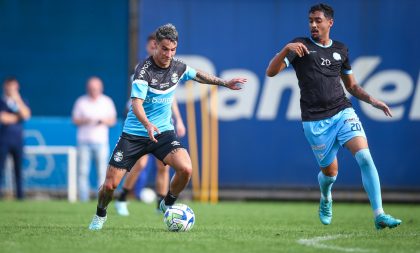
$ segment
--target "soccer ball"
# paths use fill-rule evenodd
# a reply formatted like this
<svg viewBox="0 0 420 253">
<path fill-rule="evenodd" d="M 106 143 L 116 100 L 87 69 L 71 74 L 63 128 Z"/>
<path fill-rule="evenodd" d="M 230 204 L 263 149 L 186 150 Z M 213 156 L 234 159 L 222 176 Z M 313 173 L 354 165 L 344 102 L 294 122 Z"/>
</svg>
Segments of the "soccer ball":
<svg viewBox="0 0 420 253">
<path fill-rule="evenodd" d="M 178 232 L 182 232 L 191 230 L 195 222 L 195 216 L 193 211 L 191 208 L 184 204 L 174 204 L 167 209 L 164 215 L 164 222 L 167 227 L 168 231 Z"/>
</svg>

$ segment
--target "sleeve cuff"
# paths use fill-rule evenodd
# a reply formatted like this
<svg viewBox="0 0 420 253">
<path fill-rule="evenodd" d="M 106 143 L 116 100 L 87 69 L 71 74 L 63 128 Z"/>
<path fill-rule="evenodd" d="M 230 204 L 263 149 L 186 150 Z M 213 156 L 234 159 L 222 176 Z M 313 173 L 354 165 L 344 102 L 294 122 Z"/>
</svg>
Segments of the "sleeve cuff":
<svg viewBox="0 0 420 253">
<path fill-rule="evenodd" d="M 146 81 L 142 80 L 135 80 L 132 84 L 131 94 L 131 98 L 135 97 L 136 98 L 145 99 L 146 97 L 148 87 L 148 83 Z"/>
<path fill-rule="evenodd" d="M 285 56 L 284 61 L 286 65 L 286 67 L 289 67 L 290 63 L 287 57 L 286 58 Z"/>
<path fill-rule="evenodd" d="M 343 75 L 344 74 L 347 74 L 348 75 L 353 73 L 351 69 L 349 70 L 342 70 Z"/>
</svg>

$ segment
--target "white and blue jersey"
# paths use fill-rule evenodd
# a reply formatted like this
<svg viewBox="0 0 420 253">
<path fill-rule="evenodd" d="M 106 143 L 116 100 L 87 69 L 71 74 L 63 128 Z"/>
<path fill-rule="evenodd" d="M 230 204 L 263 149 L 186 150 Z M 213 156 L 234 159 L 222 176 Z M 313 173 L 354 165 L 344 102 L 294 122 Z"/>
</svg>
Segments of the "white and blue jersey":
<svg viewBox="0 0 420 253">
<path fill-rule="evenodd" d="M 175 129 L 172 123 L 172 113 L 171 108 L 175 90 L 179 82 L 193 79 L 196 75 L 196 70 L 188 66 L 184 63 L 176 59 L 173 60 L 168 68 L 161 68 L 153 61 L 153 57 L 148 57 L 143 63 L 138 65 L 135 72 L 131 92 L 131 98 L 139 98 L 144 100 L 143 105 L 148 120 L 158 128 L 162 132 Z M 123 132 L 134 135 L 148 137 L 147 130 L 137 118 L 133 111 L 131 105 L 124 125 Z"/>
</svg>

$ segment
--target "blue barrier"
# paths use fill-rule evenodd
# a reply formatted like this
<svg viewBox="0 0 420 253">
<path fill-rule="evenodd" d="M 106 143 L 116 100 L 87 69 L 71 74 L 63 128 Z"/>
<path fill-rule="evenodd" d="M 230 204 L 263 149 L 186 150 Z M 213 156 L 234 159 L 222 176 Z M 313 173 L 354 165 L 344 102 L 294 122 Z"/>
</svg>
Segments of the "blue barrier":
<svg viewBox="0 0 420 253">
<path fill-rule="evenodd" d="M 235 76 L 246 76 L 249 81 L 241 92 L 236 93 L 219 89 L 220 165 L 219 182 L 221 186 L 311 186 L 316 187 L 318 169 L 311 150 L 304 137 L 300 121 L 299 94 L 296 78 L 292 68 L 272 79 L 265 78 L 265 69 L 273 55 L 293 38 L 308 35 L 308 8 L 318 1 L 268 0 L 264 1 L 238 0 L 217 1 L 209 0 L 198 1 L 188 0 L 146 0 L 141 3 L 139 49 L 144 48 L 147 35 L 163 24 L 171 22 L 178 28 L 179 34 L 178 56 L 192 66 L 224 77 Z M 349 47 L 352 66 L 357 80 L 370 94 L 388 103 L 395 114 L 391 120 L 385 120 L 380 112 L 354 99 L 352 101 L 367 133 L 370 148 L 381 177 L 383 188 L 420 188 L 420 178 L 418 148 L 420 141 L 420 86 L 418 54 L 416 50 L 420 35 L 416 25 L 417 11 L 420 7 L 420 1 L 359 1 L 334 2 L 335 16 L 331 37 L 343 42 Z M 349 152 L 342 150 L 339 155 L 340 174 L 336 187 L 361 187 L 359 168 Z M 182 86 L 177 90 L 178 102 L 185 103 L 185 91 Z M 185 106 L 181 104 L 181 110 L 185 116 Z M 146 55 L 140 50 L 140 59 Z M 156 9 L 156 5 L 169 7 Z"/>
<path fill-rule="evenodd" d="M 297 81 L 291 69 L 274 78 L 265 78 L 265 69 L 271 57 L 293 38 L 308 35 L 307 13 L 309 7 L 318 1 L 268 0 L 261 1 L 243 0 L 142 0 L 140 6 L 139 58 L 145 58 L 144 45 L 147 36 L 158 26 L 172 21 L 177 27 L 180 35 L 178 55 L 190 65 L 226 78 L 235 75 L 245 76 L 250 80 L 242 91 L 236 93 L 219 88 L 219 127 L 220 165 L 219 180 L 220 186 L 263 187 L 300 186 L 316 187 L 317 165 L 303 134 L 300 121 Z M 7 25 L 0 32 L 6 40 L 0 41 L 0 76 L 15 74 L 22 82 L 24 96 L 29 100 L 35 115 L 61 115 L 65 118 L 34 118 L 26 124 L 26 130 L 37 130 L 42 133 L 47 145 L 75 145 L 75 128 L 68 117 L 74 100 L 84 92 L 84 82 L 89 75 L 94 74 L 104 77 L 106 93 L 114 99 L 121 116 L 126 99 L 128 1 L 104 3 L 97 0 L 88 3 L 84 1 L 52 5 L 47 1 L 40 4 L 18 1 L 4 1 L 0 10 L 0 20 L 10 19 L 17 22 L 0 22 Z M 394 0 L 372 1 L 356 0 L 333 2 L 336 14 L 331 37 L 346 43 L 350 50 L 351 63 L 357 80 L 368 92 L 389 104 L 394 113 L 393 120 L 384 120 L 379 112 L 354 99 L 352 101 L 367 133 L 372 155 L 378 168 L 384 188 L 407 189 L 420 188 L 420 178 L 418 148 L 420 141 L 420 83 L 417 47 L 420 36 L 416 20 L 420 2 L 408 0 L 398 1 Z M 339 155 L 340 174 L 336 187 L 361 187 L 360 171 L 348 151 L 342 150 Z M 176 92 L 185 119 L 185 88 L 181 85 Z M 121 122 L 111 130 L 110 143 L 112 149 L 121 130 Z M 66 22 L 51 22 L 59 19 L 66 12 Z M 53 180 L 64 177 L 65 173 L 57 172 Z M 34 139 L 27 138 L 27 144 L 37 144 Z M 34 43 L 27 44 L 25 37 L 31 37 Z M 39 38 L 38 32 L 51 35 Z M 112 18 L 102 12 L 113 12 Z"/>
</svg>

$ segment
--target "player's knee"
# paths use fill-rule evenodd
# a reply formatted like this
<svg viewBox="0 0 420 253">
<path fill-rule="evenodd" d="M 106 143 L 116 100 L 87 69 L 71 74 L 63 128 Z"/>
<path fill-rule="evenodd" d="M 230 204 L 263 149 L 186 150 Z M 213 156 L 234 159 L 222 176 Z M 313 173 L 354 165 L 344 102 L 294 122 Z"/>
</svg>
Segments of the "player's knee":
<svg viewBox="0 0 420 253">
<path fill-rule="evenodd" d="M 322 168 L 321 167 L 322 172 L 325 176 L 332 177 L 336 176 L 338 173 L 338 168 L 335 166 L 329 165 L 331 166 L 329 166 Z"/>
<path fill-rule="evenodd" d="M 114 191 L 117 187 L 118 185 L 110 181 L 106 180 L 104 184 L 103 185 L 104 190 L 107 191 Z"/>
<path fill-rule="evenodd" d="M 185 177 L 186 177 L 190 178 L 192 174 L 192 166 L 183 166 L 177 171 L 181 174 Z"/>
<path fill-rule="evenodd" d="M 322 172 L 325 176 L 332 177 L 336 176 L 338 173 L 337 171 L 331 170 L 323 170 Z"/>
</svg>

